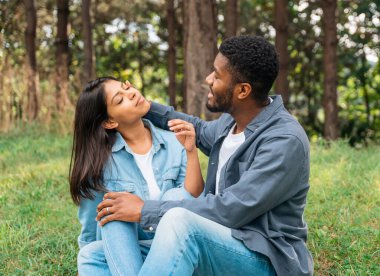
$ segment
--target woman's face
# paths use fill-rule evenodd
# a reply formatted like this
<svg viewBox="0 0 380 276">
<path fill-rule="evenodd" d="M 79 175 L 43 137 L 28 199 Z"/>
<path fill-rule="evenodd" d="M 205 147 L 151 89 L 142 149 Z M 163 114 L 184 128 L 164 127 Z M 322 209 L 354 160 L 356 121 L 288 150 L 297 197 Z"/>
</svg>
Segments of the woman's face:
<svg viewBox="0 0 380 276">
<path fill-rule="evenodd" d="M 104 83 L 104 89 L 106 96 L 107 112 L 109 117 L 109 121 L 112 121 L 118 124 L 111 128 L 117 128 L 121 126 L 125 126 L 132 125 L 138 121 L 148 112 L 150 107 L 150 103 L 142 96 L 140 92 L 131 85 L 128 81 L 124 83 L 114 80 L 110 80 Z"/>
</svg>

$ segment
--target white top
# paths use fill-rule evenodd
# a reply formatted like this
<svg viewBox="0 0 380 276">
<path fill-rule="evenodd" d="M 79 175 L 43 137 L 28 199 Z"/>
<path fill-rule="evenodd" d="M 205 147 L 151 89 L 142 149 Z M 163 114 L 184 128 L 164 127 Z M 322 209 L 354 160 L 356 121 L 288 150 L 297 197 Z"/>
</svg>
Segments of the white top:
<svg viewBox="0 0 380 276">
<path fill-rule="evenodd" d="M 161 192 L 158 186 L 155 178 L 154 175 L 152 164 L 153 156 L 153 152 L 152 147 L 147 153 L 142 155 L 140 154 L 133 153 L 133 155 L 138 166 L 143 176 L 147 183 L 151 200 L 156 200 L 160 199 L 160 196 Z"/>
<path fill-rule="evenodd" d="M 226 164 L 229 159 L 238 148 L 245 140 L 244 130 L 243 132 L 237 134 L 233 134 L 233 132 L 236 126 L 236 123 L 231 129 L 226 137 L 223 142 L 219 153 L 219 159 L 218 168 L 216 176 L 216 187 L 215 194 L 219 194 L 219 185 L 220 175 L 222 167 Z"/>
<path fill-rule="evenodd" d="M 228 134 L 224 140 L 219 153 L 219 159 L 218 168 L 216 176 L 216 185 L 215 194 L 219 194 L 219 187 L 220 175 L 222 167 L 226 164 L 229 159 L 233 154 L 245 140 L 244 130 L 243 132 L 237 134 L 233 134 L 233 132 L 236 126 L 236 123 L 231 129 Z M 270 103 L 270 105 L 273 101 L 274 100 L 270 97 L 269 96 Z"/>
</svg>

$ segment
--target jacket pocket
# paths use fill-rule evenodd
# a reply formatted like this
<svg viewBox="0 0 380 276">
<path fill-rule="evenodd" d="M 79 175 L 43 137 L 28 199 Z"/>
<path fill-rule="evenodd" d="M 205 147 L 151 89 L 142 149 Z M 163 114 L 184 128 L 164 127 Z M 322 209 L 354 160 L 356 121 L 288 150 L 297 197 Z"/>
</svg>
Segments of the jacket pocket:
<svg viewBox="0 0 380 276">
<path fill-rule="evenodd" d="M 135 183 L 129 181 L 117 180 L 105 180 L 105 186 L 108 191 L 113 192 L 128 192 L 133 193 L 136 191 L 136 187 Z"/>
</svg>

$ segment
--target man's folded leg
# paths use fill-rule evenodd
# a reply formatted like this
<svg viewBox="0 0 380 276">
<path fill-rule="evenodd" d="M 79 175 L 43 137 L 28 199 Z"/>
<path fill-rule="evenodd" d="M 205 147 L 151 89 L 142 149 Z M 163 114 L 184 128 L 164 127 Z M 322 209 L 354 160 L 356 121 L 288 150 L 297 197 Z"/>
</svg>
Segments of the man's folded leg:
<svg viewBox="0 0 380 276">
<path fill-rule="evenodd" d="M 242 241 L 236 239 L 231 236 L 231 229 L 195 214 L 183 208 L 173 208 L 166 213 L 159 223 L 153 242 L 148 255 L 140 271 L 139 275 L 243 275 L 275 275 L 274 269 L 268 258 L 260 253 L 254 252 L 245 247 Z"/>
</svg>

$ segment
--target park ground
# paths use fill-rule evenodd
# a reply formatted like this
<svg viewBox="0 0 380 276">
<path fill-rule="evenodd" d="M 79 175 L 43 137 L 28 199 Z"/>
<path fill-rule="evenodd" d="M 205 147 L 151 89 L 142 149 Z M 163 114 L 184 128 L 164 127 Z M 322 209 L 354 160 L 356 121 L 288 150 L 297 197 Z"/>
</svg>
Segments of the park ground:
<svg viewBox="0 0 380 276">
<path fill-rule="evenodd" d="M 71 152 L 71 135 L 46 133 L 42 134 L 37 129 L 25 132 L 15 131 L 11 134 L 0 135 L 0 275 L 76 275 L 76 255 L 78 250 L 76 239 L 80 229 L 76 214 L 77 208 L 70 199 L 68 184 L 69 161 Z M 315 264 L 315 275 L 380 275 L 380 234 L 379 230 L 380 198 L 380 146 L 372 145 L 358 149 L 350 147 L 343 140 L 329 144 L 321 140 L 311 143 L 311 163 L 310 190 L 305 215 L 309 228 L 308 246 L 314 258 Z M 205 173 L 207 159 L 202 155 L 202 167 Z"/>
</svg>

